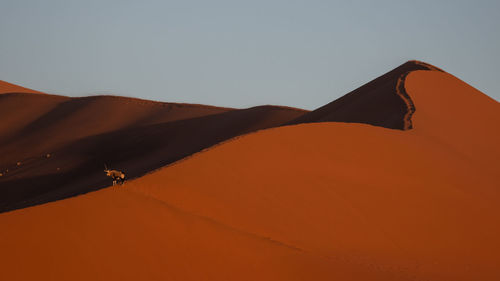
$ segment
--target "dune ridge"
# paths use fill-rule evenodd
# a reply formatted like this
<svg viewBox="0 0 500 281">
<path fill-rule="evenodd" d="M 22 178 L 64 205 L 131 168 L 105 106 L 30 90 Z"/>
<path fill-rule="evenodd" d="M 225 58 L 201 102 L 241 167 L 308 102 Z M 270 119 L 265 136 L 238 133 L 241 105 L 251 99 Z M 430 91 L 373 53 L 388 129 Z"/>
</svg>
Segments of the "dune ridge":
<svg viewBox="0 0 500 281">
<path fill-rule="evenodd" d="M 399 77 L 397 81 L 396 88 L 396 93 L 404 102 L 406 106 L 407 107 L 406 112 L 403 118 L 404 122 L 403 130 L 408 130 L 413 128 L 412 119 L 411 119 L 415 111 L 416 110 L 413 102 L 410 97 L 406 91 L 405 82 L 405 80 L 407 76 L 410 72 L 406 72 L 406 73 Z"/>
<path fill-rule="evenodd" d="M 408 73 L 419 70 L 438 71 L 443 71 L 438 68 L 423 62 L 413 60 L 405 63 L 391 71 L 369 82 L 362 86 L 322 107 L 303 115 L 292 121 L 288 124 L 294 124 L 320 122 L 338 122 L 361 123 L 393 129 L 407 130 L 412 128 L 411 121 L 411 116 L 416 109 L 410 97 L 404 90 L 404 78 Z"/>
<path fill-rule="evenodd" d="M 0 94 L 13 93 L 31 93 L 44 94 L 44 93 L 34 90 L 17 85 L 1 80 L 0 81 Z"/>
</svg>

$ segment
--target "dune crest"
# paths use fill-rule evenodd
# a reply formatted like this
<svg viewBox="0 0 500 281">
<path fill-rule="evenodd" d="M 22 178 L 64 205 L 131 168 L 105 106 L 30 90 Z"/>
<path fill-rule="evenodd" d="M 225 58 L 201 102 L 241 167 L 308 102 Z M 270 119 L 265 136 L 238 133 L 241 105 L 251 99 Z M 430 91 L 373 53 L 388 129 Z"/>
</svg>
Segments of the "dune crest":
<svg viewBox="0 0 500 281">
<path fill-rule="evenodd" d="M 27 88 L 10 83 L 6 82 L 7 81 L 0 80 L 0 94 L 13 93 L 34 93 L 43 94 L 43 93 L 38 91 Z"/>
<path fill-rule="evenodd" d="M 349 93 L 330 103 L 313 111 L 303 115 L 288 124 L 294 124 L 320 122 L 338 122 L 361 123 L 394 129 L 407 130 L 412 128 L 411 118 L 416 109 L 411 98 L 406 92 L 404 88 L 405 77 L 410 73 L 417 70 L 442 71 L 438 68 L 426 63 L 413 60 L 415 61 L 409 61 L 389 72 L 373 80 Z"/>
<path fill-rule="evenodd" d="M 407 72 L 398 78 L 395 90 L 396 90 L 396 94 L 403 100 L 406 106 L 406 113 L 404 114 L 403 121 L 404 121 L 403 130 L 408 130 L 413 128 L 412 119 L 412 117 L 415 111 L 416 110 L 413 102 L 411 98 L 406 91 L 405 85 L 405 81 L 407 76 L 410 72 Z"/>
</svg>

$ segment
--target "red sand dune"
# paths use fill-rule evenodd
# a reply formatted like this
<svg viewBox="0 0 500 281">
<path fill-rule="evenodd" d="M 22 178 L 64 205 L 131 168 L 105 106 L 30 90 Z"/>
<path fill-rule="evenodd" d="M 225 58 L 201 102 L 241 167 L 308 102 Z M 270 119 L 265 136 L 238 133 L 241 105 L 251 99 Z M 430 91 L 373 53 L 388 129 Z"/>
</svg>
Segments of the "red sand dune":
<svg viewBox="0 0 500 281">
<path fill-rule="evenodd" d="M 410 98 L 401 86 L 406 75 L 414 69 L 439 70 L 433 66 L 417 61 L 410 61 L 329 104 L 311 112 L 293 108 L 269 106 L 263 106 L 240 110 L 199 105 L 175 104 L 112 96 L 97 96 L 78 98 L 48 95 L 12 93 L 0 95 L 0 118 L 10 121 L 0 125 L 0 153 L 5 156 L 0 161 L 0 188 L 0 212 L 35 205 L 84 193 L 105 187 L 109 182 L 102 172 L 104 165 L 123 170 L 130 179 L 179 160 L 230 138 L 257 130 L 291 124 L 326 121 L 357 122 L 390 128 L 411 129 L 411 117 L 415 109 Z M 10 84 L 12 89 L 21 87 Z M 52 155 L 48 162 L 47 154 Z"/>
<path fill-rule="evenodd" d="M 241 110 L 200 105 L 155 102 L 137 99 L 111 96 L 99 96 L 72 98 L 60 96 L 17 93 L 0 95 L 0 119 L 10 121 L 0 124 L 0 173 L 4 174 L 0 179 L 0 211 L 4 211 L 60 199 L 108 186 L 109 182 L 103 172 L 105 164 L 111 168 L 118 167 L 126 172 L 129 178 L 140 176 L 147 172 L 173 162 L 232 137 L 257 130 L 281 125 L 303 114 L 304 110 L 273 106 L 261 106 Z"/>
<path fill-rule="evenodd" d="M 444 71 L 421 71 L 406 72 L 403 87 L 417 109 L 412 116 L 413 130 L 395 130 L 362 124 L 329 122 L 288 126 L 256 132 L 227 142 L 127 183 L 124 187 L 110 188 L 60 201 L 0 214 L 1 280 L 272 280 L 500 280 L 500 191 L 499 142 L 500 104 Z"/>
</svg>

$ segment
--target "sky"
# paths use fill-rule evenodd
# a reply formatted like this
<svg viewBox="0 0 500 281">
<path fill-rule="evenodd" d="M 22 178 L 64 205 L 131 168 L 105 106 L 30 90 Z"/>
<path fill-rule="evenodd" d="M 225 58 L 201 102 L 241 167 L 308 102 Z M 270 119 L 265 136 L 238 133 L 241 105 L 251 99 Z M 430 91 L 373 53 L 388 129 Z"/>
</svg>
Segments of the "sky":
<svg viewBox="0 0 500 281">
<path fill-rule="evenodd" d="M 0 0 L 0 79 L 45 92 L 71 96 L 111 94 L 170 102 L 184 102 L 243 108 L 266 104 L 272 104 L 314 109 L 339 97 L 411 59 L 417 59 L 433 64 L 456 76 L 495 99 L 500 101 L 500 1 L 462 0 L 379 1 L 259 0 L 244 1 L 200 0 L 159 1 L 93 0 L 78 1 L 68 0 Z"/>
</svg>

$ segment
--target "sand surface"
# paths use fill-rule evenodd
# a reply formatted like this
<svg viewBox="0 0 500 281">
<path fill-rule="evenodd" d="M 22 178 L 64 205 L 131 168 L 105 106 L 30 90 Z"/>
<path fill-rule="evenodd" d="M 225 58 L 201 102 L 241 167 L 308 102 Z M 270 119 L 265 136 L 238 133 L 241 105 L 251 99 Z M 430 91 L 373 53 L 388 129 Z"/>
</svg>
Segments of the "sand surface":
<svg viewBox="0 0 500 281">
<path fill-rule="evenodd" d="M 315 280 L 434 280 L 438 281 L 483 280 L 500 280 L 500 200 L 499 183 L 500 104 L 446 72 L 421 70 L 409 73 L 403 84 L 416 109 L 412 117 L 413 130 L 397 130 L 363 124 L 330 122 L 294 125 L 259 131 L 228 141 L 127 183 L 122 187 L 109 188 L 60 201 L 0 214 L 0 280 Z"/>
<path fill-rule="evenodd" d="M 134 178 L 195 153 L 227 139 L 250 132 L 281 125 L 305 113 L 305 110 L 275 106 L 260 106 L 247 109 L 235 109 L 201 105 L 156 102 L 130 98 L 111 96 L 97 96 L 74 98 L 59 96 L 22 93 L 9 93 L 0 95 L 0 118 L 8 121 L 0 123 L 0 173 L 4 174 L 0 179 L 0 212 L 47 202 L 68 197 L 105 187 L 110 184 L 103 172 L 105 165 L 112 169 L 119 169 L 125 172 L 128 178 Z"/>
</svg>

